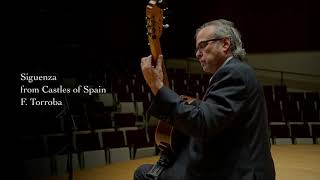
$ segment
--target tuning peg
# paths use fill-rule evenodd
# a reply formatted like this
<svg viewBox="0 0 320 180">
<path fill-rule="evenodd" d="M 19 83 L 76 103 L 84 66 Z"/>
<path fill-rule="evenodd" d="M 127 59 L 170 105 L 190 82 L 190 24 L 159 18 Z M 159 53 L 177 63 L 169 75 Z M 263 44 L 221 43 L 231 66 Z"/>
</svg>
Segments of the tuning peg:
<svg viewBox="0 0 320 180">
<path fill-rule="evenodd" d="M 164 24 L 163 27 L 165 29 L 169 28 L 169 24 Z"/>
<path fill-rule="evenodd" d="M 170 12 L 169 13 L 168 8 L 164 8 L 163 11 L 163 16 L 168 16 L 168 15 Z"/>
</svg>

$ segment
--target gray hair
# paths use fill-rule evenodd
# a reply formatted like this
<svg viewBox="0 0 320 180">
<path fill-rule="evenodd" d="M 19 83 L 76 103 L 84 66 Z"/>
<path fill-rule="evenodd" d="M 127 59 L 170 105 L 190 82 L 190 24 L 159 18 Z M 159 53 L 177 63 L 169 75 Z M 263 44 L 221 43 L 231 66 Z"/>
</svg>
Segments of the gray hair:
<svg viewBox="0 0 320 180">
<path fill-rule="evenodd" d="M 244 60 L 246 55 L 245 49 L 243 48 L 243 44 L 242 44 L 240 32 L 234 27 L 234 23 L 230 21 L 222 19 L 220 19 L 216 20 L 210 21 L 204 24 L 197 29 L 195 36 L 196 37 L 200 30 L 208 26 L 214 26 L 216 27 L 216 31 L 215 34 L 213 34 L 214 37 L 219 38 L 229 37 L 231 42 L 231 46 L 230 47 L 232 55 L 242 60 Z"/>
</svg>

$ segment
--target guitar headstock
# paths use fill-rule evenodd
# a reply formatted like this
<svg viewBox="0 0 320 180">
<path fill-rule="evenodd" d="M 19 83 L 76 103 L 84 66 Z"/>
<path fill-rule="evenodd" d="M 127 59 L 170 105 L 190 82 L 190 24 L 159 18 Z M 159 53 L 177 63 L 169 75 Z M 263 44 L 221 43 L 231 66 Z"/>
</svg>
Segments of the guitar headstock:
<svg viewBox="0 0 320 180">
<path fill-rule="evenodd" d="M 161 5 L 159 1 L 155 0 L 150 0 L 146 8 L 146 19 L 147 25 L 146 23 L 148 39 L 150 48 L 151 48 L 151 53 L 153 57 L 153 61 L 155 64 L 157 57 L 158 59 L 158 55 L 162 53 L 161 51 L 160 42 L 160 38 L 162 34 L 163 28 L 165 28 L 169 26 L 167 25 L 163 25 L 163 19 L 164 19 L 163 15 L 163 11 L 165 11 L 159 6 Z"/>
</svg>

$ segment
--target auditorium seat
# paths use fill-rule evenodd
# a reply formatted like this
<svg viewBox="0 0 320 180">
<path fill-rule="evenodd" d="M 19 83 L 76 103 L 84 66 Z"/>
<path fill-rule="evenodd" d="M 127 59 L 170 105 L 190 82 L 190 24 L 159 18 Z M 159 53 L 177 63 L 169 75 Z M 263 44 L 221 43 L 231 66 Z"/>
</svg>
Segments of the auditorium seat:
<svg viewBox="0 0 320 180">
<path fill-rule="evenodd" d="M 196 98 L 198 98 L 197 95 L 198 92 L 202 92 L 200 91 L 202 90 L 199 82 L 200 77 L 199 75 L 199 79 L 192 79 L 196 77 L 192 77 L 192 78 L 186 80 L 187 84 L 186 83 L 187 87 L 187 91 L 185 95 Z"/>
<path fill-rule="evenodd" d="M 72 164 L 73 170 L 79 170 L 80 168 L 80 160 L 78 154 L 75 150 L 73 142 L 74 138 L 74 135 L 67 136 L 67 135 L 63 133 L 60 133 L 56 134 L 47 134 L 46 137 L 46 143 L 48 155 L 51 159 L 52 173 L 52 175 L 64 175 L 68 173 L 67 164 L 68 160 L 68 156 L 71 152 L 72 158 Z"/>
<path fill-rule="evenodd" d="M 79 154 L 81 159 L 81 167 L 84 168 L 90 168 L 95 167 L 102 166 L 106 165 L 107 159 L 106 161 L 105 151 L 102 147 L 102 144 L 100 143 L 99 134 L 95 132 L 85 132 L 80 134 L 76 134 L 75 143 L 76 141 L 76 150 Z"/>
<path fill-rule="evenodd" d="M 108 162 L 106 163 L 112 163 L 130 160 L 130 151 L 128 146 L 126 146 L 125 142 L 124 133 L 121 131 L 116 131 L 112 132 L 102 132 L 102 134 L 103 148 L 106 149 L 107 158 Z"/>
<path fill-rule="evenodd" d="M 298 101 L 292 100 L 284 100 L 282 104 L 283 106 L 283 112 L 285 120 L 285 121 L 290 122 L 301 122 L 302 117 L 301 112 L 298 108 Z"/>
<path fill-rule="evenodd" d="M 132 83 L 130 84 L 129 85 L 129 92 L 137 93 L 144 92 L 145 87 L 144 82 L 140 80 L 134 79 Z"/>
<path fill-rule="evenodd" d="M 319 92 L 306 92 L 305 94 L 307 102 L 308 101 L 320 102 Z M 318 110 L 320 108 L 318 105 Z"/>
<path fill-rule="evenodd" d="M 43 177 L 54 175 L 54 173 L 51 164 L 52 163 L 50 158 L 48 157 L 37 157 L 39 158 L 35 158 L 24 160 L 24 165 L 23 163 L 24 168 L 24 172 L 23 173 L 25 178 L 28 179 L 40 179 Z"/>
<path fill-rule="evenodd" d="M 98 101 L 96 102 L 88 102 L 86 105 L 86 115 L 88 119 L 90 129 L 101 129 L 110 128 L 112 127 L 111 112 L 105 109 L 103 102 Z"/>
<path fill-rule="evenodd" d="M 113 112 L 100 112 L 102 113 L 98 113 L 92 114 L 92 115 L 89 122 L 90 122 L 90 128 L 93 129 L 104 129 L 113 128 L 113 124 L 111 114 Z"/>
<path fill-rule="evenodd" d="M 130 148 L 131 156 L 132 159 L 140 158 L 148 156 L 152 156 L 155 155 L 155 147 L 153 143 L 150 143 L 148 142 L 146 130 L 144 128 L 142 129 L 132 130 L 128 130 L 124 133 L 126 133 L 127 143 Z"/>
<path fill-rule="evenodd" d="M 109 92 L 111 93 L 104 93 L 98 94 L 98 100 L 103 103 L 104 106 L 107 111 L 114 111 L 115 109 L 115 105 L 116 101 L 113 93 Z"/>
<path fill-rule="evenodd" d="M 307 92 L 305 93 L 306 99 L 303 108 L 303 117 L 304 121 L 311 122 L 320 122 L 319 112 L 320 110 L 320 106 L 319 93 L 317 92 Z"/>
<path fill-rule="evenodd" d="M 134 101 L 136 101 L 149 102 L 150 101 L 149 96 L 149 92 L 134 92 L 133 97 L 134 95 Z"/>
<path fill-rule="evenodd" d="M 186 94 L 188 93 L 187 88 L 187 84 L 186 86 L 185 79 L 182 77 L 176 76 L 175 78 L 174 76 L 173 83 L 173 89 L 177 94 L 182 95 Z"/>
<path fill-rule="evenodd" d="M 312 124 L 311 127 L 312 135 L 314 142 L 314 144 L 320 144 L 320 124 Z"/>
<path fill-rule="evenodd" d="M 68 172 L 67 166 L 68 160 L 68 154 L 61 154 L 63 155 L 58 155 L 53 157 L 53 166 L 54 166 L 53 170 L 53 175 L 60 176 L 66 175 Z M 72 170 L 75 171 L 80 170 L 80 161 L 79 157 L 77 153 L 72 153 Z"/>
<path fill-rule="evenodd" d="M 274 95 L 274 99 L 276 102 L 288 100 L 287 87 L 286 85 L 274 85 L 273 88 Z"/>
<path fill-rule="evenodd" d="M 127 113 L 115 112 L 113 115 L 114 120 L 115 124 L 116 129 L 117 128 L 126 127 L 135 127 L 136 119 L 135 114 L 133 113 Z"/>
<path fill-rule="evenodd" d="M 264 85 L 263 87 L 264 95 L 266 98 L 267 99 L 273 100 L 274 99 L 273 96 L 274 92 L 273 94 L 273 87 L 270 85 Z"/>
<path fill-rule="evenodd" d="M 133 101 L 129 101 L 131 102 L 119 102 L 120 110 L 121 113 L 134 113 L 135 115 L 136 111 L 135 105 Z"/>
<path fill-rule="evenodd" d="M 285 118 L 284 120 L 283 115 L 281 108 L 281 107 L 280 103 L 282 102 L 270 101 L 270 104 L 267 104 L 268 108 L 267 106 L 268 114 L 268 121 L 271 122 L 284 122 Z"/>
<path fill-rule="evenodd" d="M 271 137 L 273 141 L 273 144 L 293 144 L 292 137 L 291 139 L 289 128 L 287 124 L 283 123 L 274 123 L 276 124 L 271 123 L 270 125 L 271 133 Z"/>
<path fill-rule="evenodd" d="M 67 134 L 61 133 L 57 133 L 59 134 L 50 134 L 46 135 L 47 148 L 48 156 L 52 156 L 60 154 L 67 154 L 67 145 L 70 144 L 71 144 L 71 138 L 73 138 L 71 134 L 71 137 L 66 135 Z"/>
<path fill-rule="evenodd" d="M 116 101 L 119 102 L 132 102 L 133 100 L 133 94 L 132 92 L 128 92 L 121 90 L 120 90 L 115 93 L 116 95 Z"/>
<path fill-rule="evenodd" d="M 136 124 L 137 126 L 142 125 L 144 125 L 146 117 L 145 114 L 146 116 L 146 110 L 144 108 L 144 102 L 140 101 L 136 101 L 135 103 L 136 111 Z"/>
<path fill-rule="evenodd" d="M 318 122 L 320 121 L 319 118 L 319 109 L 318 111 L 315 105 L 316 104 L 315 101 L 305 101 L 302 111 L 303 115 L 303 120 L 307 122 Z"/>
<path fill-rule="evenodd" d="M 304 123 L 302 124 L 290 124 L 291 128 L 291 135 L 293 139 L 295 145 L 296 144 L 313 144 L 313 140 L 310 134 L 310 132 L 308 124 Z"/>
</svg>

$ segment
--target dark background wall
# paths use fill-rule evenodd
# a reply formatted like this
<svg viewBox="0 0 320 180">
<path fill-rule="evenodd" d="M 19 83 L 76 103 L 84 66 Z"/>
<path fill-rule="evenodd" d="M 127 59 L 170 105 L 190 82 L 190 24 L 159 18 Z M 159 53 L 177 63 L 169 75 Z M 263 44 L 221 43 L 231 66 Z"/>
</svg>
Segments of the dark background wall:
<svg viewBox="0 0 320 180">
<path fill-rule="evenodd" d="M 85 2 L 67 3 L 41 3 L 39 8 L 34 13 L 34 9 L 20 15 L 23 22 L 17 31 L 23 41 L 19 45 L 31 57 L 21 63 L 22 70 L 49 71 L 81 71 L 103 66 L 124 66 L 136 68 L 141 57 L 149 54 L 147 42 L 145 23 L 145 8 L 148 1 L 124 1 L 106 2 L 98 4 Z M 168 9 L 168 17 L 166 22 L 170 24 L 170 28 L 164 31 L 161 40 L 163 52 L 167 58 L 185 58 L 193 56 L 195 29 L 204 22 L 214 19 L 223 18 L 233 21 L 242 34 L 244 45 L 248 53 L 263 53 L 320 50 L 319 42 L 320 38 L 318 34 L 319 30 L 318 21 L 320 16 L 315 1 L 307 0 L 301 1 L 291 0 L 237 1 L 233 0 L 223 1 L 207 0 L 187 1 L 175 0 L 166 2 Z"/>
</svg>

